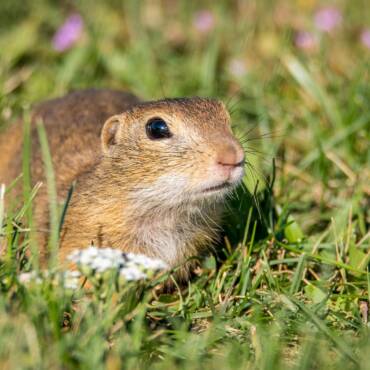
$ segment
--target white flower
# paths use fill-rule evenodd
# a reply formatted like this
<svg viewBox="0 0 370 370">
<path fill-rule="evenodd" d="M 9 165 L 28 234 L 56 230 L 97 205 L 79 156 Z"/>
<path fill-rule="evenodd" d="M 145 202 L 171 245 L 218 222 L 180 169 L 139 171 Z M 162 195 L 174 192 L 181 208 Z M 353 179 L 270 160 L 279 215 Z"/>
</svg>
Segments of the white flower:
<svg viewBox="0 0 370 370">
<path fill-rule="evenodd" d="M 120 276 L 126 281 L 131 281 L 144 280 L 148 277 L 147 276 L 146 274 L 135 267 L 125 267 L 120 269 Z"/>
<path fill-rule="evenodd" d="M 127 256 L 126 254 L 128 260 L 127 264 L 130 265 L 136 265 L 146 270 L 164 270 L 168 268 L 168 265 L 163 261 L 159 259 L 155 258 L 151 258 L 141 254 L 128 253 Z"/>
<path fill-rule="evenodd" d="M 77 271 L 69 271 L 69 270 L 61 272 L 55 274 L 51 274 L 48 270 L 44 270 L 39 272 L 33 271 L 21 273 L 18 277 L 19 282 L 25 285 L 32 283 L 40 284 L 51 279 L 51 283 L 55 285 L 61 285 L 65 288 L 74 290 L 78 288 L 79 284 L 79 277 L 82 275 Z"/>
<path fill-rule="evenodd" d="M 91 266 L 93 270 L 95 270 L 99 272 L 103 272 L 105 271 L 116 267 L 114 261 L 111 260 L 105 257 L 99 256 L 91 262 Z"/>
<path fill-rule="evenodd" d="M 78 289 L 79 285 L 79 279 L 81 275 L 79 271 L 70 271 L 68 270 L 61 273 L 61 280 L 62 278 L 64 288 L 74 290 Z"/>
<path fill-rule="evenodd" d="M 151 258 L 141 254 L 125 253 L 119 250 L 111 248 L 104 248 L 88 247 L 88 248 L 74 251 L 68 258 L 72 262 L 76 263 L 79 269 L 84 272 L 102 274 L 106 271 L 111 270 L 116 270 L 125 281 L 133 281 L 145 279 L 153 272 L 168 269 L 168 265 L 160 259 L 155 258 Z"/>
<path fill-rule="evenodd" d="M 80 272 L 75 270 L 71 271 L 67 270 L 65 273 L 68 278 L 80 278 L 81 275 Z"/>
</svg>

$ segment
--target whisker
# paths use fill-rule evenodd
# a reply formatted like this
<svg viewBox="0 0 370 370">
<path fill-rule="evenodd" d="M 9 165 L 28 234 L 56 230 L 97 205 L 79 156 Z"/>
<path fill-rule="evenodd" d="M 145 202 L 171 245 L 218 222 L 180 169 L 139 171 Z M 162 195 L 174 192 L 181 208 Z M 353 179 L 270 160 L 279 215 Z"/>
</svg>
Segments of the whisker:
<svg viewBox="0 0 370 370">
<path fill-rule="evenodd" d="M 249 138 L 247 138 L 246 142 L 257 140 L 266 139 L 270 139 L 283 137 L 287 136 L 285 134 L 281 134 L 277 135 L 278 133 L 282 131 L 283 130 L 277 130 L 279 131 L 275 131 L 267 133 L 261 134 L 261 135 Z"/>
<path fill-rule="evenodd" d="M 259 215 L 260 220 L 262 220 L 262 214 L 259 201 L 257 195 L 258 188 L 259 182 L 258 180 L 255 187 L 255 188 L 253 192 L 253 198 L 255 202 L 256 207 Z"/>
<path fill-rule="evenodd" d="M 239 202 L 240 202 L 240 198 L 238 193 L 235 188 L 235 192 L 234 190 L 232 193 Z"/>
<path fill-rule="evenodd" d="M 262 161 L 265 165 L 266 163 L 266 165 L 270 163 L 270 161 L 266 158 L 261 155 L 262 154 L 251 152 L 245 151 L 246 155 L 248 156 L 252 156 L 257 157 L 259 161 Z"/>
<path fill-rule="evenodd" d="M 245 184 L 243 182 L 241 188 L 245 195 L 246 194 L 250 194 L 250 193 Z"/>
<path fill-rule="evenodd" d="M 226 102 L 225 100 L 225 105 L 228 110 L 231 116 L 234 112 L 232 111 L 235 106 L 241 102 L 241 98 L 238 96 L 240 92 L 240 89 L 230 96 L 230 97 Z M 231 105 L 232 101 L 235 97 L 237 100 L 236 102 Z"/>
<path fill-rule="evenodd" d="M 264 173 L 259 170 L 256 169 L 250 162 L 246 161 L 246 165 L 247 165 L 253 175 L 253 171 L 255 176 L 254 178 L 257 182 L 258 181 L 257 177 L 261 177 L 265 185 L 268 185 L 269 183 L 268 179 Z"/>
<path fill-rule="evenodd" d="M 250 174 L 252 177 L 252 179 L 254 183 L 258 182 L 258 180 L 256 176 L 256 172 L 255 174 L 253 167 L 251 167 L 250 163 L 246 161 L 246 163 L 245 163 L 249 170 Z"/>
<path fill-rule="evenodd" d="M 273 138 L 284 137 L 286 133 L 282 134 L 283 130 L 277 130 L 265 133 L 251 137 L 249 137 L 249 134 L 258 126 L 253 126 L 252 128 L 245 132 L 241 135 L 237 132 L 235 134 L 239 141 L 243 143 L 248 143 L 246 142 L 264 139 L 269 139 Z"/>
<path fill-rule="evenodd" d="M 269 153 L 265 152 L 250 146 L 246 146 L 245 148 L 242 144 L 242 146 L 245 152 L 250 153 L 257 153 L 261 155 L 267 156 L 271 155 Z"/>
<path fill-rule="evenodd" d="M 250 129 L 245 132 L 243 132 L 241 137 L 238 137 L 238 134 L 240 133 L 236 133 L 236 137 L 237 135 L 238 139 L 243 140 L 245 138 L 258 127 L 256 122 L 256 124 L 253 125 Z"/>
</svg>

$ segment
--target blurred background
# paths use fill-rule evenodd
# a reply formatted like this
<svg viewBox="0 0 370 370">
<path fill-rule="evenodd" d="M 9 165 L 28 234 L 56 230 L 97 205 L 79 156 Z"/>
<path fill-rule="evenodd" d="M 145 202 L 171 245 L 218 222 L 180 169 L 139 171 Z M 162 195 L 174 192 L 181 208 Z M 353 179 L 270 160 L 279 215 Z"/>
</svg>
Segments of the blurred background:
<svg viewBox="0 0 370 370">
<path fill-rule="evenodd" d="M 112 0 L 103 1 L 1 0 L 0 5 L 0 110 L 1 127 L 11 123 L 24 107 L 75 89 L 90 87 L 107 87 L 130 90 L 144 99 L 196 95 L 217 97 L 223 100 L 231 111 L 235 128 L 241 132 L 252 130 L 249 157 L 254 169 L 246 178 L 247 186 L 252 189 L 257 179 L 261 180 L 271 169 L 272 158 L 276 158 L 278 176 L 275 185 L 275 194 L 278 200 L 298 216 L 303 213 L 300 223 L 305 230 L 321 230 L 334 217 L 346 222 L 349 207 L 359 214 L 364 232 L 366 225 L 365 211 L 369 193 L 369 101 L 370 14 L 366 0 L 347 1 L 289 0 L 213 1 L 165 0 L 160 1 Z"/>
<path fill-rule="evenodd" d="M 227 96 L 235 91 L 252 92 L 256 83 L 269 85 L 273 81 L 282 88 L 281 81 L 284 58 L 292 53 L 302 58 L 316 69 L 318 78 L 320 69 L 324 70 L 325 83 L 333 83 L 336 76 L 363 80 L 368 76 L 365 61 L 369 59 L 370 43 L 370 12 L 366 11 L 366 1 L 320 1 L 316 0 L 208 1 L 153 0 L 149 1 L 118 0 L 98 1 L 62 1 L 40 0 L 35 1 L 2 0 L 0 6 L 1 57 L 2 93 L 22 92 L 25 97 L 31 96 L 35 100 L 62 93 L 67 89 L 96 85 L 126 87 L 147 98 L 156 98 L 164 95 L 197 94 Z"/>
<path fill-rule="evenodd" d="M 230 205 L 234 212 L 225 218 L 227 240 L 205 260 L 186 290 L 155 296 L 150 305 L 144 295 L 137 311 L 125 294 L 118 297 L 109 284 L 108 294 L 68 295 L 48 281 L 29 289 L 19 284 L 17 274 L 24 271 L 23 258 L 15 258 L 15 252 L 32 246 L 28 217 L 30 192 L 20 212 L 13 218 L 12 207 L 8 208 L 4 229 L 11 246 L 4 263 L 0 262 L 0 368 L 38 368 L 138 369 L 141 360 L 150 369 L 369 369 L 370 173 L 370 21 L 369 0 L 220 0 L 214 1 L 170 0 L 141 1 L 137 0 L 0 0 L 0 131 L 21 117 L 36 102 L 62 95 L 71 90 L 92 87 L 105 87 L 130 90 L 144 99 L 199 95 L 222 99 L 230 110 L 235 133 L 244 139 L 247 161 L 245 183 L 252 193 L 258 180 L 260 189 L 276 177 L 272 190 L 267 186 L 252 198 L 247 192 L 239 194 Z M 4 209 L 0 193 L 0 221 Z"/>
</svg>

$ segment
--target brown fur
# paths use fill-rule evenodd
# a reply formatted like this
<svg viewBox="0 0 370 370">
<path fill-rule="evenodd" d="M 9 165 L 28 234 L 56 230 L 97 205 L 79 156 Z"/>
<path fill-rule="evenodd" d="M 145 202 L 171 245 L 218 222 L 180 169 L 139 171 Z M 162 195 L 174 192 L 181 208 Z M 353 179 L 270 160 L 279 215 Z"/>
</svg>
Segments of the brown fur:
<svg viewBox="0 0 370 370">
<path fill-rule="evenodd" d="M 75 180 L 76 184 L 60 239 L 60 256 L 62 260 L 73 248 L 82 248 L 92 244 L 99 246 L 111 246 L 126 251 L 140 252 L 150 256 L 160 257 L 173 266 L 183 262 L 189 257 L 197 254 L 216 239 L 220 215 L 220 204 L 228 190 L 217 191 L 210 195 L 203 195 L 204 183 L 213 186 L 213 177 L 223 178 L 224 172 L 218 173 L 214 163 L 243 157 L 241 146 L 232 135 L 229 124 L 229 116 L 222 103 L 215 100 L 197 98 L 165 100 L 141 103 L 131 94 L 107 90 L 87 90 L 70 94 L 62 98 L 45 102 L 36 108 L 33 115 L 32 142 L 32 182 L 44 181 L 42 160 L 34 122 L 41 119 L 46 129 L 55 170 L 59 202 L 63 203 L 69 188 Z M 2 159 L 0 165 L 0 182 L 10 183 L 21 171 L 22 127 L 20 122 L 0 136 Z M 146 136 L 145 123 L 152 117 L 162 117 L 167 123 L 174 137 L 167 140 L 151 140 Z M 35 202 L 38 231 L 47 237 L 48 230 L 47 193 L 43 184 Z"/>
</svg>

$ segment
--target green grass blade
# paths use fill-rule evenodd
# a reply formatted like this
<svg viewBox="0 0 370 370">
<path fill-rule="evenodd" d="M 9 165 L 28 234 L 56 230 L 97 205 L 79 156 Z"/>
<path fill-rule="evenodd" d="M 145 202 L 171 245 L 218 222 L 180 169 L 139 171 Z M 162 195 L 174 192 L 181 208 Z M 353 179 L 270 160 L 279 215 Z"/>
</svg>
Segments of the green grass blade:
<svg viewBox="0 0 370 370">
<path fill-rule="evenodd" d="M 286 244 L 277 242 L 280 245 L 284 248 L 292 252 L 299 254 L 305 253 L 307 257 L 308 257 L 326 264 L 334 266 L 338 268 L 343 268 L 347 270 L 355 272 L 361 275 L 363 275 L 367 272 L 359 270 L 345 263 L 339 262 L 335 260 L 325 257 L 317 255 L 314 255 L 310 253 L 299 250 L 299 249 Z"/>
<path fill-rule="evenodd" d="M 342 121 L 340 113 L 338 108 L 334 102 L 329 96 L 313 78 L 307 70 L 298 59 L 292 56 L 288 56 L 284 58 L 284 62 L 290 73 L 301 86 L 304 90 L 307 93 L 323 108 L 333 127 L 339 127 L 342 125 Z"/>
<path fill-rule="evenodd" d="M 304 253 L 300 255 L 299 259 L 293 278 L 289 293 L 293 295 L 298 292 L 300 287 L 301 283 L 304 273 L 305 267 L 306 256 Z"/>
<path fill-rule="evenodd" d="M 333 137 L 328 139 L 323 145 L 322 151 L 326 152 L 330 150 L 341 143 L 347 138 L 351 135 L 357 132 L 363 128 L 370 125 L 370 114 L 365 114 L 365 115 L 360 117 L 360 118 L 344 129 L 340 130 Z M 315 148 L 304 158 L 302 160 L 299 165 L 299 169 L 303 170 L 310 166 L 320 155 L 320 149 Z"/>
<path fill-rule="evenodd" d="M 3 228 L 3 224 L 5 209 L 5 193 L 6 187 L 5 189 L 5 184 L 0 184 L 0 232 L 1 232 Z"/>
<path fill-rule="evenodd" d="M 39 250 L 34 236 L 33 211 L 32 202 L 29 201 L 33 199 L 32 190 L 31 167 L 31 159 L 32 155 L 31 150 L 31 118 L 29 112 L 26 112 L 23 116 L 23 150 L 22 157 L 23 191 L 23 195 L 24 203 L 28 205 L 26 212 L 26 217 L 29 230 L 30 230 L 29 235 L 29 243 L 32 257 L 31 260 L 34 269 L 39 270 Z"/>
<path fill-rule="evenodd" d="M 47 184 L 47 188 L 49 204 L 49 223 L 50 234 L 48 243 L 50 256 L 49 259 L 49 264 L 50 268 L 55 268 L 57 261 L 58 246 L 59 232 L 59 216 L 57 200 L 56 183 L 52 160 L 49 148 L 46 131 L 42 122 L 40 120 L 37 124 L 38 135 L 40 142 L 41 150 L 44 166 L 44 170 Z"/>
<path fill-rule="evenodd" d="M 367 267 L 367 288 L 368 300 L 370 306 L 370 274 L 369 267 Z"/>
<path fill-rule="evenodd" d="M 62 230 L 66 215 L 69 204 L 72 197 L 75 185 L 75 183 L 74 182 L 70 188 L 69 188 L 67 196 L 65 201 L 63 207 L 60 218 L 59 229 L 58 227 L 59 232 L 59 234 Z"/>
<path fill-rule="evenodd" d="M 316 317 L 318 316 L 304 304 L 298 300 L 291 296 L 288 298 L 309 318 L 315 326 L 333 342 L 339 351 L 347 357 L 357 365 L 358 365 L 357 359 L 355 358 L 353 353 L 348 350 L 348 346 L 334 334 L 331 331 L 320 318 Z"/>
<path fill-rule="evenodd" d="M 22 179 L 23 175 L 24 174 L 21 174 L 15 178 L 10 184 L 6 186 L 5 193 L 6 194 L 11 192 L 13 188 L 14 189 L 17 186 L 20 180 Z"/>
</svg>

